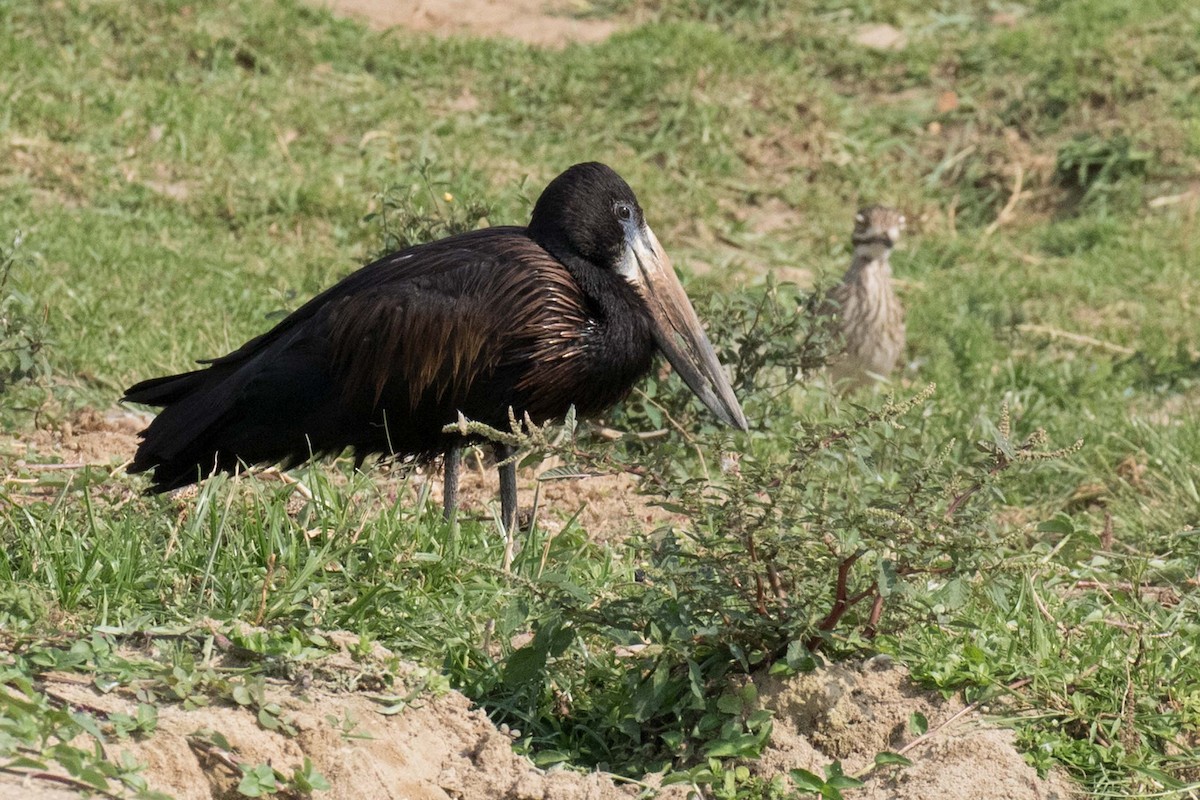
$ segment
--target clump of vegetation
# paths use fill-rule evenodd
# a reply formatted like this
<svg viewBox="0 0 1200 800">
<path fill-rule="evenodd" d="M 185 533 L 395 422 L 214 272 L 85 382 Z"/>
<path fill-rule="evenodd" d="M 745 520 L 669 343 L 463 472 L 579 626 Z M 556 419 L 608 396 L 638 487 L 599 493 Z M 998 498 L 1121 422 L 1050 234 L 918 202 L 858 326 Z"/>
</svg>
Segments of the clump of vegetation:
<svg viewBox="0 0 1200 800">
<path fill-rule="evenodd" d="M 31 296 L 19 288 L 15 279 L 14 271 L 21 262 L 19 253 L 23 236 L 18 232 L 8 245 L 0 245 L 0 396 L 20 383 L 34 380 L 49 373 L 49 364 L 45 350 L 48 342 L 47 309 L 41 308 Z"/>
<path fill-rule="evenodd" d="M 1130 136 L 1121 134 L 1105 137 L 1092 134 L 1079 134 L 1058 149 L 1056 164 L 1056 176 L 1060 184 L 1076 194 L 1082 202 L 1099 198 L 1111 193 L 1125 180 L 1137 180 L 1145 176 L 1152 154 L 1138 146 Z"/>
<path fill-rule="evenodd" d="M 380 255 L 475 229 L 487 220 L 492 211 L 488 203 L 476 197 L 458 197 L 450 190 L 454 184 L 447 172 L 438 169 L 432 161 L 425 158 L 415 165 L 410 181 L 390 183 L 376 198 L 378 209 L 366 215 L 362 221 L 377 226 L 380 245 L 376 254 Z"/>
</svg>

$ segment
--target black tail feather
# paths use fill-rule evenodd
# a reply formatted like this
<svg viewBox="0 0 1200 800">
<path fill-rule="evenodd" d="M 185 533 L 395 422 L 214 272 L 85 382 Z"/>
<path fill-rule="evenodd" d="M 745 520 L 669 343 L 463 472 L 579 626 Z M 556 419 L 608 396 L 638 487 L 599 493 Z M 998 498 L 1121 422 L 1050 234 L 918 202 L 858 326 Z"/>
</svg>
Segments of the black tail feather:
<svg viewBox="0 0 1200 800">
<path fill-rule="evenodd" d="M 333 393 L 322 347 L 303 342 L 293 348 L 285 344 L 260 351 L 246 361 L 217 363 L 201 370 L 144 381 L 127 390 L 124 400 L 165 407 L 141 434 L 142 441 L 128 470 L 133 473 L 152 471 L 151 492 L 166 492 L 199 481 L 215 472 L 233 472 L 245 465 L 280 463 L 287 465 L 303 462 L 311 455 L 337 450 L 344 446 L 335 430 L 340 415 L 327 404 Z"/>
<path fill-rule="evenodd" d="M 184 373 L 145 380 L 134 385 L 126 390 L 123 401 L 153 406 L 167 406 L 182 399 L 205 382 L 209 369 L 202 369 Z"/>
</svg>

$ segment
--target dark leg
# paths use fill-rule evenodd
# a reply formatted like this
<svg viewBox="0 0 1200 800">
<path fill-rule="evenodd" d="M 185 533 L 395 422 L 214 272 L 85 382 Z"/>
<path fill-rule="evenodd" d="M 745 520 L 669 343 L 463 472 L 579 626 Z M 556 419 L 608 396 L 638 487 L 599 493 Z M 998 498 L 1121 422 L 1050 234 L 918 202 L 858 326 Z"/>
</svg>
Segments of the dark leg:
<svg viewBox="0 0 1200 800">
<path fill-rule="evenodd" d="M 457 507 L 461 451 L 461 443 L 455 442 L 447 448 L 444 458 L 444 518 L 450 520 Z"/>
<path fill-rule="evenodd" d="M 511 536 L 515 533 L 517 520 L 517 498 L 516 463 L 512 462 L 499 467 L 502 522 L 507 535 Z M 514 449 L 506 445 L 496 444 L 494 448 L 496 462 L 502 462 L 512 457 L 516 453 Z"/>
</svg>

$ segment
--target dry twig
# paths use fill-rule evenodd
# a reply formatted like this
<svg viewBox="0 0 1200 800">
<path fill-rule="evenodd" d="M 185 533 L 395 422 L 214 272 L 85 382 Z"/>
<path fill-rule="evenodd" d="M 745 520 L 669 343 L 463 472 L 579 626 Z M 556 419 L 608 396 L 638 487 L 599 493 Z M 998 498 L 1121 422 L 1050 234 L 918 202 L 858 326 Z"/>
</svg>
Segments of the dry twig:
<svg viewBox="0 0 1200 800">
<path fill-rule="evenodd" d="M 989 237 L 1003 224 L 1008 221 L 1021 197 L 1024 175 L 1023 169 L 1019 161 L 1014 161 L 1014 186 L 1009 199 L 996 218 L 983 232 L 983 237 Z"/>
<path fill-rule="evenodd" d="M 1062 330 L 1046 325 L 1023 323 L 1016 326 L 1018 330 L 1024 333 L 1042 334 L 1052 339 L 1060 339 L 1087 346 L 1093 347 L 1124 356 L 1133 356 L 1137 351 L 1133 349 L 1085 335 Z"/>
<path fill-rule="evenodd" d="M 92 784 L 68 776 L 42 771 L 26 771 L 22 769 L 0 766 L 0 772 L 20 777 L 60 784 L 90 794 L 97 794 L 104 797 L 113 798 L 119 798 L 123 796 L 97 787 Z"/>
</svg>

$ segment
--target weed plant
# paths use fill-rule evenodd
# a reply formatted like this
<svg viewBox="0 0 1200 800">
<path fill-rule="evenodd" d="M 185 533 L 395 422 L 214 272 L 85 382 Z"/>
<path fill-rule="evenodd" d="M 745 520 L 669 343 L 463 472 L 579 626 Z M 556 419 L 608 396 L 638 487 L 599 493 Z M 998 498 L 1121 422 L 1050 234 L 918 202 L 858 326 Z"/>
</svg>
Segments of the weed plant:
<svg viewBox="0 0 1200 800">
<path fill-rule="evenodd" d="M 979 575 L 1009 568 L 1009 546 L 992 525 L 998 482 L 1009 469 L 1067 457 L 1081 446 L 1048 451 L 1044 430 L 1016 437 L 1006 407 L 966 453 L 953 440 L 937 441 L 904 425 L 908 418 L 936 413 L 933 385 L 902 400 L 877 398 L 864 407 L 841 402 L 814 377 L 814 387 L 798 389 L 797 368 L 818 365 L 831 345 L 822 324 L 800 311 L 814 304 L 794 287 L 769 284 L 762 292 L 727 303 L 715 326 L 751 408 L 770 424 L 769 435 L 751 436 L 748 448 L 717 429 L 694 437 L 681 425 L 680 446 L 646 448 L 631 436 L 632 449 L 615 453 L 573 435 L 568 446 L 553 446 L 543 430 L 531 439 L 509 434 L 508 444 L 546 447 L 568 463 L 544 477 L 624 469 L 642 476 L 648 493 L 693 524 L 655 532 L 637 546 L 633 580 L 616 583 L 601 595 L 527 573 L 545 599 L 530 609 L 534 638 L 492 671 L 463 677 L 497 719 L 525 731 L 536 762 L 601 764 L 628 775 L 674 768 L 680 781 L 710 769 L 706 758 L 755 757 L 769 736 L 771 718 L 740 693 L 746 677 L 767 669 L 782 673 L 811 670 L 824 658 L 862 657 L 878 634 L 930 622 L 932 608 L 952 615 L 963 607 Z M 658 387 L 653 409 L 676 426 L 690 405 L 685 392 Z M 467 426 L 494 438 L 500 433 Z"/>
<path fill-rule="evenodd" d="M 46 323 L 46 310 L 39 308 L 33 297 L 17 283 L 29 265 L 21 254 L 22 236 L 17 232 L 8 245 L 0 245 L 0 397 L 6 396 L 4 406 L 8 408 L 20 384 L 27 384 L 49 374 L 50 364 L 46 351 L 49 335 Z M 0 416 L 0 422 L 12 422 Z"/>
</svg>

